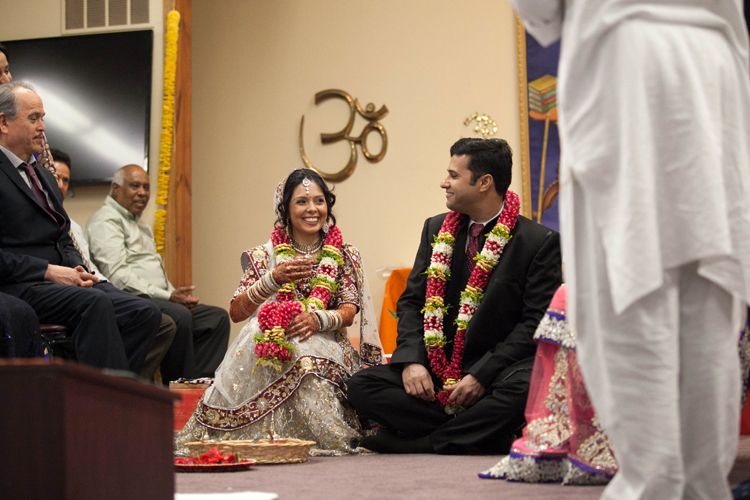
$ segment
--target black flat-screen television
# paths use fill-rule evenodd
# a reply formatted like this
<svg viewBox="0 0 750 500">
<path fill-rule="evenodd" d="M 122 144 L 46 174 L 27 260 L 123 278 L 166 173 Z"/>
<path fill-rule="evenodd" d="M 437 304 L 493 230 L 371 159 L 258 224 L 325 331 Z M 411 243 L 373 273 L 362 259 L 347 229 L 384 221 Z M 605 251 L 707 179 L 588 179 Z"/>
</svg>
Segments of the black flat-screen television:
<svg viewBox="0 0 750 500">
<path fill-rule="evenodd" d="M 107 184 L 111 181 L 116 170 L 127 164 L 136 164 L 148 168 L 153 32 L 149 30 L 2 42 L 7 49 L 9 64 L 14 81 L 24 81 L 33 85 L 44 102 L 46 134 L 50 147 L 62 150 L 72 156 L 71 185 Z"/>
</svg>

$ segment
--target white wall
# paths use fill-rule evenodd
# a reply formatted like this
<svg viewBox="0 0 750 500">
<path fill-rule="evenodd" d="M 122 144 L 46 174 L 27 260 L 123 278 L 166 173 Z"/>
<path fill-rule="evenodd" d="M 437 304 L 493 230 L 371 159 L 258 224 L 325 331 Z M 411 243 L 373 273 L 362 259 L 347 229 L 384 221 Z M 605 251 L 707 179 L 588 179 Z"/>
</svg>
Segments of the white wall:
<svg viewBox="0 0 750 500">
<path fill-rule="evenodd" d="M 302 1 L 193 0 L 193 273 L 197 296 L 207 303 L 227 306 L 241 276 L 239 257 L 242 250 L 267 241 L 272 227 L 271 197 L 277 183 L 291 170 L 302 166 L 297 143 L 300 116 L 306 115 L 305 146 L 309 157 L 321 170 L 336 171 L 347 162 L 347 144 L 320 145 L 319 133 L 342 129 L 348 117 L 343 100 L 314 105 L 315 92 L 340 87 L 365 104 L 387 105 L 391 113 L 381 121 L 388 134 L 389 146 L 385 159 L 376 165 L 366 162 L 360 153 L 355 175 L 335 188 L 338 199 L 335 211 L 345 238 L 361 250 L 379 314 L 385 282 L 374 273 L 377 268 L 411 266 L 424 219 L 446 210 L 439 183 L 449 162 L 449 145 L 462 136 L 474 135 L 462 122 L 472 112 L 489 113 L 499 124 L 498 136 L 507 139 L 517 154 L 519 146 L 515 19 L 509 2 L 494 0 L 330 0 Z M 61 34 L 61 0 L 0 0 L 3 23 L 2 40 L 57 36 Z M 151 17 L 155 32 L 150 166 L 158 165 L 163 62 L 162 2 L 152 0 Z M 66 200 L 66 209 L 81 225 L 100 205 L 108 188 L 76 188 L 76 198 Z M 516 154 L 513 188 L 520 193 L 520 155 Z M 352 134 L 359 135 L 364 122 L 359 117 Z M 379 150 L 375 134 L 368 143 L 372 150 Z M 151 222 L 154 208 L 152 202 L 145 217 Z M 151 169 L 151 183 L 156 184 L 156 168 Z M 232 327 L 235 336 L 241 325 Z"/>
<path fill-rule="evenodd" d="M 382 163 L 368 164 L 361 155 L 353 177 L 335 187 L 338 200 L 334 210 L 346 240 L 361 249 L 379 314 L 385 281 L 374 274 L 377 268 L 412 265 L 424 219 L 445 210 L 443 191 L 438 187 L 449 161 L 449 146 L 463 135 L 474 135 L 462 121 L 473 112 L 488 113 L 499 123 L 498 137 L 506 138 L 517 152 L 519 140 L 515 29 L 515 19 L 509 3 L 495 0 L 358 0 L 277 1 L 265 2 L 193 0 L 193 273 L 197 296 L 217 305 L 227 305 L 241 278 L 240 252 L 268 240 L 274 220 L 270 204 L 275 186 L 290 170 L 303 166 L 297 144 L 300 116 L 306 115 L 305 145 L 309 158 L 322 170 L 333 172 L 344 166 L 348 157 L 348 144 L 320 145 L 319 133 L 340 131 L 349 116 L 344 101 L 334 100 L 315 106 L 314 93 L 329 88 L 344 89 L 363 103 L 386 104 L 391 113 L 381 121 L 389 136 L 389 149 Z M 515 176 L 513 187 L 520 192 L 520 175 Z M 353 133 L 359 135 L 363 122 L 356 122 Z M 379 150 L 373 134 L 370 149 Z"/>
</svg>

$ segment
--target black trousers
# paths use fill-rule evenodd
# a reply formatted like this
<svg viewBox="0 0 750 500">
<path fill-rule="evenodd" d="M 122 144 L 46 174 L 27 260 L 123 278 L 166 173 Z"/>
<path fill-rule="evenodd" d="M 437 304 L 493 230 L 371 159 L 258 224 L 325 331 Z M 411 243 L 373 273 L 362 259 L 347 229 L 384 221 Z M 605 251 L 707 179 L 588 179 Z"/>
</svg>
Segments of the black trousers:
<svg viewBox="0 0 750 500">
<path fill-rule="evenodd" d="M 164 383 L 184 377 L 189 378 L 214 377 L 215 371 L 222 361 L 227 350 L 230 330 L 230 324 L 228 313 L 222 308 L 202 304 L 198 304 L 192 312 L 184 306 L 167 300 L 152 298 L 151 301 L 165 314 L 171 317 L 176 324 L 177 330 L 174 340 L 161 365 L 161 373 Z"/>
<path fill-rule="evenodd" d="M 469 452 L 479 452 L 491 454 L 508 454 L 515 432 L 524 425 L 524 411 L 528 395 L 534 357 L 516 363 L 499 374 L 477 403 L 456 416 L 446 414 L 437 402 L 427 402 L 406 394 L 402 380 L 402 366 L 384 365 L 366 368 L 353 375 L 348 384 L 348 399 L 357 412 L 409 437 L 429 436 L 432 447 L 436 453 L 449 454 L 461 454 Z"/>
<path fill-rule="evenodd" d="M 2 293 L 0 293 L 0 358 L 29 357 L 37 357 L 42 355 L 43 347 L 39 321 L 36 314 L 28 304 L 16 297 Z"/>
<path fill-rule="evenodd" d="M 121 291 L 107 282 L 95 284 L 92 288 L 65 286 L 45 281 L 30 287 L 19 297 L 34 309 L 41 323 L 55 323 L 67 326 L 74 340 L 75 351 L 78 362 L 95 367 L 140 372 L 161 323 L 161 314 L 156 306 L 146 300 Z"/>
</svg>

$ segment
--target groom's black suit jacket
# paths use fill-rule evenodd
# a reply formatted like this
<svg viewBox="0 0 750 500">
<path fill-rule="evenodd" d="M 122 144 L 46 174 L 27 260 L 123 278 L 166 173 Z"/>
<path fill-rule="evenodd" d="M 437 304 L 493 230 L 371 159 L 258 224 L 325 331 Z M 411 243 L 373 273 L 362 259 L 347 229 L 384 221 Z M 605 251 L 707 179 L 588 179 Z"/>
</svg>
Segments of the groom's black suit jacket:
<svg viewBox="0 0 750 500">
<path fill-rule="evenodd" d="M 70 221 L 62 205 L 60 192 L 53 174 L 42 167 L 36 166 L 35 171 L 44 189 L 48 193 L 54 209 L 66 219 L 63 227 L 47 213 L 21 175 L 1 150 L 0 153 L 0 291 L 19 297 L 30 286 L 44 282 L 44 277 L 48 264 L 74 267 L 82 264 L 82 260 L 69 235 Z"/>
<path fill-rule="evenodd" d="M 534 356 L 536 347 L 533 335 L 561 281 L 562 276 L 559 234 L 520 215 L 517 223 L 495 269 L 491 273 L 484 297 L 467 330 L 464 352 L 463 372 L 474 376 L 486 389 L 502 371 L 518 361 Z M 429 369 L 429 363 L 423 339 L 423 315 L 420 311 L 424 307 L 427 278 L 425 274 L 430 262 L 433 242 L 447 214 L 441 214 L 425 221 L 420 246 L 407 285 L 397 304 L 398 326 L 397 347 L 392 356 L 391 365 L 419 362 Z M 451 306 L 444 320 L 444 334 L 451 342 L 455 335 L 460 294 L 468 283 L 469 273 L 466 266 L 466 243 L 469 224 L 465 222 L 457 234 L 451 270 L 451 278 L 446 293 L 446 303 Z M 486 225 L 479 242 L 481 250 L 486 235 L 497 221 L 497 217 Z M 450 360 L 453 343 L 449 342 L 445 349 Z"/>
</svg>

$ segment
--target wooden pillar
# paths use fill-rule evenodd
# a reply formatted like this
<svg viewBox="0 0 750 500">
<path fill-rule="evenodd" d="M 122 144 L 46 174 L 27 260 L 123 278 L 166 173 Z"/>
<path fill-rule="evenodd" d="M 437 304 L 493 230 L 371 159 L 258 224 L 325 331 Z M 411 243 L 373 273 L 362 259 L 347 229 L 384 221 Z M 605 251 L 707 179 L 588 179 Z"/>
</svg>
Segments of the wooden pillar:
<svg viewBox="0 0 750 500">
<path fill-rule="evenodd" d="M 164 264 L 169 279 L 176 287 L 192 285 L 192 216 L 191 193 L 192 186 L 191 163 L 191 142 L 192 90 L 191 71 L 192 49 L 191 0 L 170 0 L 164 2 L 164 15 L 166 27 L 166 16 L 170 10 L 177 10 L 180 14 L 175 87 L 175 110 L 173 152 L 168 199 L 165 236 Z"/>
</svg>

